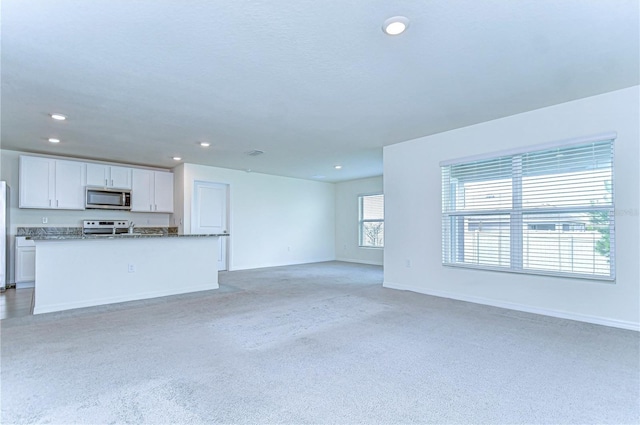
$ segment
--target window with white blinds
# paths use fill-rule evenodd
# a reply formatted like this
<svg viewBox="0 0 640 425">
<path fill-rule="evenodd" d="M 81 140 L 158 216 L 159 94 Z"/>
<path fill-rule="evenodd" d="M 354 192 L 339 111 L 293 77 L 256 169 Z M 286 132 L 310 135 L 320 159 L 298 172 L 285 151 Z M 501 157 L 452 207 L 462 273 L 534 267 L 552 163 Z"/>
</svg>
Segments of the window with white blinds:
<svg viewBox="0 0 640 425">
<path fill-rule="evenodd" d="M 569 276 L 607 280 L 615 280 L 615 255 L 613 161 L 613 137 L 606 140 L 583 142 L 508 154 L 502 156 L 441 164 L 442 178 L 442 260 L 445 265 L 460 266 L 525 273 Z"/>
<path fill-rule="evenodd" d="M 384 195 L 379 194 L 373 195 L 362 195 L 358 197 L 359 205 L 359 246 L 364 247 L 384 247 Z"/>
</svg>

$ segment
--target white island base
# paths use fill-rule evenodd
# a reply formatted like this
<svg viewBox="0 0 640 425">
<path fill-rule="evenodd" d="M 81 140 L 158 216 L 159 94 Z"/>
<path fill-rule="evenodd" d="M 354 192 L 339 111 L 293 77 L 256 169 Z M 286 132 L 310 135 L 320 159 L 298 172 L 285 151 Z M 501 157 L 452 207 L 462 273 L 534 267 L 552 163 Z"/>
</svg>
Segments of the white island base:
<svg viewBox="0 0 640 425">
<path fill-rule="evenodd" d="M 219 288 L 218 281 L 218 236 L 196 237 L 165 237 L 88 239 L 36 240 L 36 282 L 34 294 L 34 314 L 43 313 L 193 292 Z"/>
</svg>

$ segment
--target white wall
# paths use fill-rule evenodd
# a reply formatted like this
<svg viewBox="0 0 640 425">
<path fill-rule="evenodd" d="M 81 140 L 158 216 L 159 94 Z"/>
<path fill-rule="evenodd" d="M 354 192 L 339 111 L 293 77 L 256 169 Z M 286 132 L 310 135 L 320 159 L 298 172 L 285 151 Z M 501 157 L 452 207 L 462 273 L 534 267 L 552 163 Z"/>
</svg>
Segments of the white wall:
<svg viewBox="0 0 640 425">
<path fill-rule="evenodd" d="M 639 166 L 640 90 L 637 86 L 626 89 L 562 104 L 389 146 L 384 149 L 385 234 L 384 286 L 528 311 L 632 329 L 640 329 L 639 238 L 640 183 Z M 615 147 L 616 263 L 617 280 L 614 284 L 595 281 L 525 275 L 444 267 L 441 263 L 441 224 L 440 161 L 511 148 L 592 135 L 615 130 L 618 134 Z M 407 268 L 407 260 L 413 263 Z"/>
<path fill-rule="evenodd" d="M 349 181 L 336 184 L 336 210 L 335 214 L 336 220 L 335 234 L 336 242 L 336 260 L 343 261 L 379 265 L 383 265 L 383 248 L 365 248 L 359 246 L 359 234 L 358 223 L 359 215 L 358 196 L 362 195 L 383 193 L 383 180 L 380 176 L 376 177 Z"/>
<path fill-rule="evenodd" d="M 6 150 L 0 150 L 0 180 L 6 181 L 11 188 L 9 217 L 9 232 L 10 272 L 8 282 L 15 283 L 14 264 L 14 242 L 17 227 L 81 227 L 84 219 L 126 219 L 134 221 L 137 226 L 168 226 L 170 214 L 154 213 L 134 213 L 123 211 L 77 210 L 18 209 L 19 191 L 19 155 L 35 155 L 30 153 Z M 47 218 L 48 224 L 42 224 L 43 216 Z"/>
<path fill-rule="evenodd" d="M 197 180 L 229 184 L 230 188 L 229 206 L 230 212 L 229 230 L 230 234 L 228 257 L 230 270 L 236 270 L 335 260 L 335 184 L 318 182 L 191 164 L 185 164 L 175 168 L 176 180 L 184 193 L 181 213 L 174 209 L 177 223 L 182 219 L 180 230 L 187 233 L 190 229 L 193 182 Z"/>
</svg>

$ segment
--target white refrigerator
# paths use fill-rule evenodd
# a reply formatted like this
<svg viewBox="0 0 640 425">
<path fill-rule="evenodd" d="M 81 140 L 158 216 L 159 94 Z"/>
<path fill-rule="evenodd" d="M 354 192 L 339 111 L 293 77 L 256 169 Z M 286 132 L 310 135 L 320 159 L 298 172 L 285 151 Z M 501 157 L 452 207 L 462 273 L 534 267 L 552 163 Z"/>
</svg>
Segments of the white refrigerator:
<svg viewBox="0 0 640 425">
<path fill-rule="evenodd" d="M 0 184 L 0 291 L 4 291 L 6 288 L 9 275 L 8 246 L 9 198 L 9 187 L 5 181 L 1 181 Z"/>
</svg>

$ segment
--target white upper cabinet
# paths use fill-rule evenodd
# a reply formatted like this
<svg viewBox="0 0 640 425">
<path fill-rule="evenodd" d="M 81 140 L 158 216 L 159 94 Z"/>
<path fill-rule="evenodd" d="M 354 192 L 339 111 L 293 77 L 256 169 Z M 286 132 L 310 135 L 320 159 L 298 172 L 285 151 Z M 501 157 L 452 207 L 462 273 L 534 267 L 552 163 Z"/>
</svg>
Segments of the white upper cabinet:
<svg viewBox="0 0 640 425">
<path fill-rule="evenodd" d="M 85 209 L 85 194 L 83 178 L 84 176 L 84 164 L 80 162 L 55 160 L 55 188 L 56 208 L 65 209 Z"/>
<path fill-rule="evenodd" d="M 154 187 L 155 207 L 155 211 L 159 212 L 172 213 L 173 211 L 173 195 L 174 185 L 173 187 L 174 178 L 173 173 L 154 171 L 155 181 Z"/>
<path fill-rule="evenodd" d="M 98 186 L 114 188 L 128 189 L 132 189 L 132 169 L 128 167 L 114 166 L 92 163 L 86 163 L 86 181 L 88 186 Z"/>
<path fill-rule="evenodd" d="M 102 186 L 106 187 L 108 184 L 108 166 L 100 164 L 86 163 L 86 181 L 88 186 Z"/>
<path fill-rule="evenodd" d="M 19 178 L 19 208 L 56 209 L 85 209 L 85 186 L 107 187 L 117 189 L 131 189 L 131 211 L 144 212 L 173 213 L 173 173 L 169 172 L 92 163 L 78 161 L 22 155 L 20 159 Z"/>
<path fill-rule="evenodd" d="M 48 158 L 21 156 L 20 161 L 19 208 L 67 209 L 84 209 L 84 186 L 85 164 L 81 162 L 60 160 Z"/>
<path fill-rule="evenodd" d="M 55 160 L 47 158 L 21 156 L 19 168 L 19 208 L 52 208 L 52 199 L 54 196 Z"/>
<path fill-rule="evenodd" d="M 132 173 L 131 211 L 136 212 L 148 212 L 153 211 L 152 188 L 153 190 L 153 170 L 134 169 Z"/>
<path fill-rule="evenodd" d="M 133 169 L 132 174 L 132 206 L 131 211 L 136 212 L 152 212 L 173 213 L 173 173 L 140 169 Z"/>
<path fill-rule="evenodd" d="M 110 186 L 115 188 L 132 189 L 132 169 L 127 167 L 115 166 L 110 166 Z"/>
</svg>

